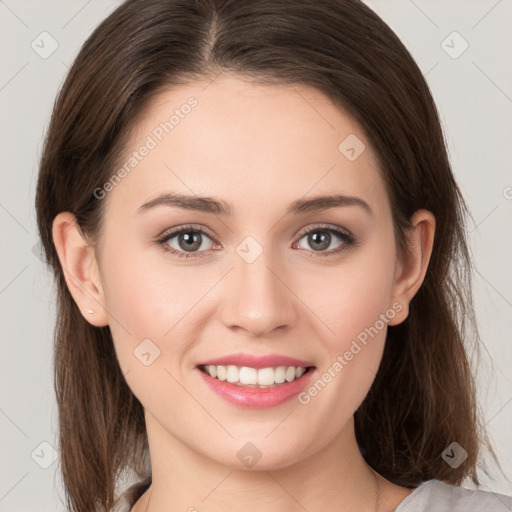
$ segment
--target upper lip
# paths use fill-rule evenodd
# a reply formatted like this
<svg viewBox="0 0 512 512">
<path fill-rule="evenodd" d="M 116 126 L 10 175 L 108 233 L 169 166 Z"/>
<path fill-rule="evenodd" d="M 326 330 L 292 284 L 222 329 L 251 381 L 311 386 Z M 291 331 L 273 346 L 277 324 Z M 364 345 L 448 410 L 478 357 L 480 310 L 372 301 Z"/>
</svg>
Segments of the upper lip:
<svg viewBox="0 0 512 512">
<path fill-rule="evenodd" d="M 274 354 L 265 355 L 261 356 L 243 353 L 238 353 L 236 354 L 231 354 L 212 359 L 199 363 L 198 366 L 207 365 L 232 365 L 242 367 L 249 367 L 257 369 L 282 366 L 305 367 L 313 366 L 313 363 L 287 356 Z"/>
</svg>

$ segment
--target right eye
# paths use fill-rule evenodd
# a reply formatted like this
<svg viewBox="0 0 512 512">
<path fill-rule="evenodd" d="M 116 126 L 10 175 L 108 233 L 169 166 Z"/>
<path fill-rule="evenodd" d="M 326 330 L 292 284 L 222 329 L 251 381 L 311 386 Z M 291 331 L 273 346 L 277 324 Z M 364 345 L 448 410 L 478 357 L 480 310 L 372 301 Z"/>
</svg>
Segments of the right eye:
<svg viewBox="0 0 512 512">
<path fill-rule="evenodd" d="M 198 250 L 204 247 L 204 238 L 211 239 L 210 235 L 202 229 L 195 228 L 190 226 L 184 226 L 166 233 L 156 241 L 165 251 L 182 258 L 198 257 L 195 253 L 206 252 L 203 250 Z M 170 242 L 176 239 L 174 242 L 174 247 Z"/>
</svg>

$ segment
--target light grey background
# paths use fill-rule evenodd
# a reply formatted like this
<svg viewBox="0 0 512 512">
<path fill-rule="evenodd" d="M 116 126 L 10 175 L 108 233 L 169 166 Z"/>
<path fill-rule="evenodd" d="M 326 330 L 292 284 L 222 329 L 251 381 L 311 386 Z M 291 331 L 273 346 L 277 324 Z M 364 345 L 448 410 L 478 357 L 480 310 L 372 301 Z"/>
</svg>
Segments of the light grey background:
<svg viewBox="0 0 512 512">
<path fill-rule="evenodd" d="M 0 0 L 0 44 L 3 52 L 0 70 L 0 153 L 1 157 L 0 222 L 2 235 L 0 289 L 1 320 L 0 397 L 0 512 L 64 511 L 61 499 L 63 492 L 57 461 L 52 462 L 53 449 L 57 449 L 56 412 L 51 368 L 53 327 L 55 314 L 52 278 L 38 257 L 34 202 L 39 157 L 55 96 L 79 48 L 94 28 L 120 2 L 101 0 L 42 1 L 38 0 Z M 479 365 L 479 395 L 482 409 L 505 475 L 490 463 L 492 480 L 482 475 L 484 488 L 512 495 L 512 451 L 510 440 L 512 421 L 512 231 L 511 227 L 512 195 L 511 151 L 512 139 L 512 0 L 387 0 L 367 2 L 396 32 L 411 52 L 428 80 L 439 108 L 455 173 L 470 206 L 474 220 L 470 227 L 470 239 L 478 271 L 475 277 L 475 296 L 483 343 L 483 358 Z M 53 44 L 52 37 L 59 47 L 48 57 Z"/>
</svg>

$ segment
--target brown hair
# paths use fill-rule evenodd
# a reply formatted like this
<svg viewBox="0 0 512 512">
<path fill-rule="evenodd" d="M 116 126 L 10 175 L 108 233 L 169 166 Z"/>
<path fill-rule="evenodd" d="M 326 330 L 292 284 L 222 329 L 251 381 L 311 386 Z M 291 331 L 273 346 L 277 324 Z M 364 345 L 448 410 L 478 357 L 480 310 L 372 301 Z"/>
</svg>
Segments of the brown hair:
<svg viewBox="0 0 512 512">
<path fill-rule="evenodd" d="M 37 222 L 46 257 L 56 276 L 58 304 L 54 359 L 55 387 L 58 405 L 61 467 L 70 510 L 82 512 L 112 507 L 118 478 L 125 469 L 146 477 L 148 448 L 142 406 L 127 385 L 116 358 L 109 327 L 95 328 L 83 318 L 69 291 L 52 240 L 52 223 L 58 212 L 69 211 L 75 215 L 83 234 L 95 244 L 100 238 L 104 201 L 98 201 L 92 192 L 110 179 L 140 114 L 163 88 L 214 77 L 223 69 L 263 84 L 305 84 L 315 87 L 353 116 L 366 133 L 378 157 L 390 198 L 399 254 L 407 250 L 406 235 L 410 217 L 420 207 L 431 211 L 437 219 L 433 252 L 424 283 L 410 304 L 410 314 L 402 324 L 389 328 L 382 363 L 370 391 L 355 414 L 356 437 L 368 464 L 390 481 L 410 488 L 432 478 L 459 485 L 466 475 L 478 483 L 476 469 L 482 442 L 494 453 L 480 424 L 474 382 L 464 344 L 479 338 L 473 320 L 469 256 L 465 233 L 466 208 L 451 170 L 436 107 L 422 73 L 396 35 L 373 11 L 357 0 L 127 0 L 103 21 L 83 45 L 56 100 L 42 156 L 36 196 Z M 468 452 L 468 457 L 458 468 L 451 468 L 440 455 L 453 440 Z"/>
</svg>

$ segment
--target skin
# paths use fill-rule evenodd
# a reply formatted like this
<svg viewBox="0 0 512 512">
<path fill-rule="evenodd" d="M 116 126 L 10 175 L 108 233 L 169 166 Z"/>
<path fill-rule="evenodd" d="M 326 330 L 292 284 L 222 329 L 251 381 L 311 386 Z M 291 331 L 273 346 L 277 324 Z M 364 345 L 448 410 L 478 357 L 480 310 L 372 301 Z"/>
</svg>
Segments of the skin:
<svg viewBox="0 0 512 512">
<path fill-rule="evenodd" d="M 305 406 L 294 398 L 276 407 L 250 411 L 230 404 L 209 390 L 194 368 L 200 361 L 236 352 L 286 355 L 313 362 L 319 376 L 350 348 L 351 342 L 395 304 L 402 306 L 388 325 L 400 324 L 408 315 L 408 305 L 424 279 L 433 244 L 435 220 L 430 211 L 418 210 L 412 218 L 411 251 L 403 260 L 397 256 L 389 198 L 369 140 L 356 122 L 318 91 L 307 86 L 254 85 L 236 75 L 224 73 L 212 82 L 197 82 L 160 93 L 135 128 L 128 155 L 173 111 L 194 95 L 199 104 L 107 195 L 103 237 L 95 248 L 80 235 L 73 214 L 64 211 L 54 219 L 53 238 L 72 294 L 84 317 L 94 326 L 110 326 L 119 362 L 128 384 L 144 406 L 154 482 L 132 511 L 206 510 L 215 512 L 236 510 L 301 511 L 340 510 L 377 511 L 391 511 L 412 491 L 385 480 L 364 462 L 354 436 L 353 414 L 370 389 L 381 360 L 386 334 L 385 327 Z M 234 215 L 226 217 L 161 205 L 138 215 L 137 208 L 163 191 L 219 198 L 230 204 Z M 188 224 L 208 230 L 214 237 L 205 236 L 196 258 L 183 259 L 168 253 L 152 241 L 167 229 Z M 356 204 L 323 211 L 285 215 L 288 205 L 298 199 L 333 193 L 359 197 L 371 206 L 372 215 Z M 333 234 L 329 247 L 319 251 L 302 233 L 321 224 L 348 229 L 359 242 L 334 255 L 321 256 L 345 244 Z M 337 148 L 349 134 L 355 134 L 367 147 L 356 160 L 350 162 Z M 246 262 L 235 250 L 248 235 L 254 238 L 264 251 L 253 263 Z M 132 352 L 147 337 L 161 350 L 160 355 L 147 367 Z M 248 441 L 261 451 L 262 458 L 249 470 L 236 456 Z M 186 253 L 177 236 L 166 244 Z"/>
</svg>

